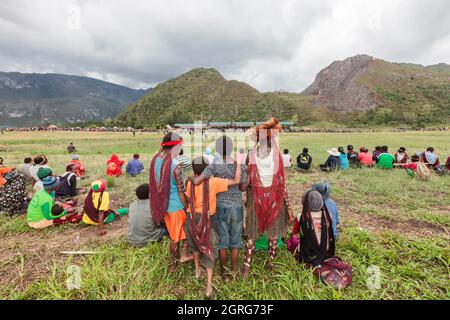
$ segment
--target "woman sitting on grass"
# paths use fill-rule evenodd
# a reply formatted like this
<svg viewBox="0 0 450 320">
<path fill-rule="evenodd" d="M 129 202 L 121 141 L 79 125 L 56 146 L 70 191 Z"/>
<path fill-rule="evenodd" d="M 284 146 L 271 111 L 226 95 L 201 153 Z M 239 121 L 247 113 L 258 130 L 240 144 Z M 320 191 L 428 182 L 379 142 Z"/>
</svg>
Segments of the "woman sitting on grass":
<svg viewBox="0 0 450 320">
<path fill-rule="evenodd" d="M 365 147 L 361 147 L 360 150 L 360 152 L 358 156 L 359 163 L 364 166 L 369 167 L 373 167 L 374 163 L 373 156 L 372 154 L 369 154 L 369 150 L 366 148 Z"/>
<path fill-rule="evenodd" d="M 108 176 L 112 176 L 112 177 L 116 176 L 117 177 L 121 175 L 122 173 L 122 166 L 123 166 L 125 162 L 119 159 L 118 155 L 116 154 L 112 154 L 111 158 L 106 162 L 107 166 L 107 168 L 106 172 Z"/>
<path fill-rule="evenodd" d="M 4 212 L 8 215 L 12 215 L 19 214 L 26 212 L 26 206 L 28 201 L 27 197 L 26 186 L 26 179 L 24 175 L 13 169 L 12 171 L 4 175 L 5 182 L 1 188 L 0 186 L 0 212 Z"/>
<path fill-rule="evenodd" d="M 218 243 L 217 235 L 211 223 L 210 216 L 216 214 L 216 202 L 217 194 L 228 191 L 228 187 L 240 184 L 241 174 L 241 164 L 237 163 L 235 176 L 233 180 L 224 179 L 212 177 L 204 180 L 202 183 L 196 186 L 188 181 L 186 187 L 186 193 L 190 200 L 188 211 L 190 213 L 184 226 L 189 246 L 194 255 L 195 271 L 196 278 L 199 278 L 201 273 L 200 263 L 206 268 L 207 276 L 207 283 L 205 291 L 205 295 L 207 299 L 211 298 L 213 294 L 212 280 L 215 261 L 218 255 L 217 245 Z M 209 163 L 201 156 L 194 159 L 192 165 L 195 176 L 200 176 Z"/>
<path fill-rule="evenodd" d="M 56 225 L 66 224 L 68 219 L 76 214 L 75 212 L 69 213 L 65 210 L 57 215 L 53 214 L 52 210 L 55 204 L 55 191 L 59 183 L 58 179 L 52 176 L 48 176 L 42 180 L 43 184 L 43 189 L 37 192 L 33 197 L 28 207 L 27 214 L 27 221 L 29 226 L 34 229 L 42 229 Z M 61 205 L 57 201 L 56 205 Z"/>
<path fill-rule="evenodd" d="M 104 225 L 111 222 L 115 220 L 119 220 L 121 216 L 125 215 L 129 212 L 127 208 L 118 209 L 117 211 L 114 211 L 109 208 L 110 201 L 109 192 L 106 191 L 106 183 L 104 179 L 94 181 L 91 185 L 91 189 L 87 196 L 85 200 L 84 207 L 84 212 L 82 220 L 85 224 L 92 225 L 98 225 L 98 236 L 104 236 L 108 232 L 104 229 Z"/>
</svg>

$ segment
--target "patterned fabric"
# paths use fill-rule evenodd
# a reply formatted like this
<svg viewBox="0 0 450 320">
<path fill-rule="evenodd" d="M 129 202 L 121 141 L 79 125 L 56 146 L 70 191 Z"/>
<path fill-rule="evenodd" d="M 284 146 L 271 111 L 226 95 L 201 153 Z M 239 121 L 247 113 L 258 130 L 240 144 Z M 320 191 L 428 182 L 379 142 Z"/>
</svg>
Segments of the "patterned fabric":
<svg viewBox="0 0 450 320">
<path fill-rule="evenodd" d="M 273 145 L 272 147 L 273 161 L 275 165 L 271 185 L 267 187 L 264 185 L 257 167 L 257 146 L 255 146 L 249 155 L 250 159 L 250 182 L 254 198 L 254 209 L 258 218 L 258 222 L 259 232 L 262 233 L 274 223 L 284 204 L 286 187 L 285 182 L 285 177 L 284 168 L 282 165 L 282 158 L 277 146 Z"/>
<path fill-rule="evenodd" d="M 25 176 L 17 172 L 13 172 L 7 180 L 6 178 L 6 183 L 0 189 L 0 212 L 4 212 L 9 215 L 18 214 L 20 209 L 21 209 L 25 206 L 27 202 L 26 191 L 26 180 Z"/>
<path fill-rule="evenodd" d="M 207 179 L 213 176 L 224 179 L 234 179 L 236 168 L 236 164 L 226 164 L 222 157 L 218 156 L 214 159 L 214 163 L 207 166 L 202 174 L 206 179 Z M 234 207 L 242 207 L 242 195 L 238 185 L 230 186 L 227 192 L 218 193 L 217 201 L 222 202 Z M 242 164 L 242 171 L 240 183 L 247 183 L 247 169 L 246 165 Z"/>
</svg>

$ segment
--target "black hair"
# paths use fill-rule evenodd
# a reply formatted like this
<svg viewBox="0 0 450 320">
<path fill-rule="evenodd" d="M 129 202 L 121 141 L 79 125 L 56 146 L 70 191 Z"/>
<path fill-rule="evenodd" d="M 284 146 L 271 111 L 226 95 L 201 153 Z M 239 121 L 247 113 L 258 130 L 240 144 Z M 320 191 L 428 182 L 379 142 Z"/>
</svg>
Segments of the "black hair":
<svg viewBox="0 0 450 320">
<path fill-rule="evenodd" d="M 44 163 L 44 158 L 39 156 L 37 157 L 35 157 L 34 160 L 34 164 L 35 164 L 37 165 L 42 163 L 43 161 Z"/>
<path fill-rule="evenodd" d="M 288 149 L 284 149 L 284 154 L 289 154 L 289 150 Z"/>
<path fill-rule="evenodd" d="M 412 154 L 411 161 L 414 162 L 418 162 L 420 161 L 420 157 L 416 154 L 414 154 L 413 156 Z"/>
<path fill-rule="evenodd" d="M 388 151 L 388 146 L 382 146 L 381 150 L 382 148 L 382 151 Z"/>
<path fill-rule="evenodd" d="M 52 210 L 52 215 L 59 215 L 63 213 L 64 209 L 62 206 L 58 205 L 54 204 L 52 208 L 51 212 Z"/>
<path fill-rule="evenodd" d="M 303 147 L 303 153 L 308 153 L 309 151 L 309 149 L 305 147 L 304 149 Z"/>
<path fill-rule="evenodd" d="M 345 152 L 343 147 L 341 145 L 338 149 L 338 151 L 342 154 L 346 153 Z"/>
<path fill-rule="evenodd" d="M 215 147 L 218 154 L 219 153 L 223 158 L 231 155 L 233 148 L 233 140 L 229 137 L 225 135 L 222 135 L 224 136 L 218 138 L 215 143 Z"/>
<path fill-rule="evenodd" d="M 354 148 L 353 145 L 348 145 L 347 148 L 348 151 L 353 151 Z"/>
<path fill-rule="evenodd" d="M 135 159 L 139 159 L 140 155 L 139 157 L 139 154 L 134 154 L 133 157 Z"/>
<path fill-rule="evenodd" d="M 375 149 L 377 151 L 381 151 L 382 149 L 382 147 L 380 146 L 376 146 Z"/>
<path fill-rule="evenodd" d="M 406 148 L 404 147 L 400 147 L 398 150 L 398 151 L 403 152 L 407 151 L 406 150 Z"/>
<path fill-rule="evenodd" d="M 184 154 L 184 150 L 182 148 L 179 153 L 180 156 Z"/>
<path fill-rule="evenodd" d="M 429 147 L 425 150 L 428 152 L 434 152 L 434 148 L 433 147 Z"/>
<path fill-rule="evenodd" d="M 149 199 L 149 184 L 147 183 L 141 185 L 136 188 L 136 194 L 137 198 L 141 200 L 145 200 Z"/>
<path fill-rule="evenodd" d="M 174 132 L 168 132 L 163 138 L 163 144 L 172 141 L 177 141 L 182 140 L 182 137 L 178 134 Z M 161 148 L 166 149 L 170 149 L 174 146 L 164 146 Z"/>
<path fill-rule="evenodd" d="M 75 164 L 70 164 L 66 166 L 66 170 L 67 172 L 72 171 L 75 166 L 76 168 Z"/>
<path fill-rule="evenodd" d="M 24 163 L 27 164 L 33 163 L 31 162 L 33 161 L 32 158 L 28 157 L 24 159 Z"/>
<path fill-rule="evenodd" d="M 201 175 L 207 166 L 209 164 L 203 156 L 199 156 L 195 158 L 194 158 L 192 162 L 192 167 L 194 174 L 199 175 Z"/>
</svg>

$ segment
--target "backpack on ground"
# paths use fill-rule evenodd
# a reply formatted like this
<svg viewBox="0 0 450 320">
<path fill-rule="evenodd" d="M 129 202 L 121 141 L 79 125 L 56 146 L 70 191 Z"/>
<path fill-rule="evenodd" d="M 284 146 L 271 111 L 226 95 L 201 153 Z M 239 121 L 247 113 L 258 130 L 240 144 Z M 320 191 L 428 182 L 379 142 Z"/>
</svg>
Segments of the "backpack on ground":
<svg viewBox="0 0 450 320">
<path fill-rule="evenodd" d="M 423 180 L 424 181 L 430 180 L 431 176 L 431 173 L 429 169 L 424 163 L 420 162 L 417 165 L 417 169 L 416 176 L 419 180 Z"/>
<path fill-rule="evenodd" d="M 330 285 L 335 288 L 339 290 L 347 287 L 351 284 L 352 280 L 352 267 L 350 264 L 346 263 L 337 257 L 332 257 L 324 261 L 319 265 L 314 267 L 314 275 L 321 279 L 323 283 Z"/>
</svg>

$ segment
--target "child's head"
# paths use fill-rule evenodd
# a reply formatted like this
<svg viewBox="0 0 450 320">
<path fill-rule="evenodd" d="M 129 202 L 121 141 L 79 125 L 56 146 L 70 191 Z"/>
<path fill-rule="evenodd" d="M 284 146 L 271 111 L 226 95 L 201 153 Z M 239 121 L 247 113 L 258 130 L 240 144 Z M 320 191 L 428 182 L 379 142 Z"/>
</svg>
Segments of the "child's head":
<svg viewBox="0 0 450 320">
<path fill-rule="evenodd" d="M 134 154 L 133 157 L 135 159 L 139 159 L 140 155 L 139 157 L 139 154 Z"/>
<path fill-rule="evenodd" d="M 289 150 L 288 149 L 284 149 L 284 154 L 289 154 Z"/>
<path fill-rule="evenodd" d="M 230 156 L 233 150 L 233 140 L 229 137 L 225 135 L 223 136 L 218 138 L 215 143 L 216 152 L 220 154 L 223 158 Z"/>
<path fill-rule="evenodd" d="M 382 149 L 380 149 L 384 152 L 388 152 L 388 146 L 382 146 Z"/>
<path fill-rule="evenodd" d="M 59 215 L 63 213 L 64 212 L 64 208 L 62 206 L 58 205 L 55 204 L 52 208 L 52 215 Z"/>
<path fill-rule="evenodd" d="M 202 174 L 205 168 L 207 167 L 208 163 L 206 159 L 202 156 L 197 156 L 199 157 L 194 158 L 192 162 L 192 166 L 194 174 L 198 176 Z"/>
<path fill-rule="evenodd" d="M 434 148 L 433 147 L 429 147 L 425 150 L 428 152 L 433 153 L 434 152 Z"/>
<path fill-rule="evenodd" d="M 306 154 L 309 152 L 309 149 L 305 147 L 304 149 L 303 147 L 303 153 Z"/>
<path fill-rule="evenodd" d="M 147 183 L 141 185 L 136 188 L 136 195 L 139 200 L 145 200 L 149 199 L 149 184 Z"/>
<path fill-rule="evenodd" d="M 376 146 L 375 149 L 377 151 L 381 151 L 382 149 L 382 147 L 380 146 Z"/>
<path fill-rule="evenodd" d="M 31 164 L 32 162 L 32 158 L 28 157 L 24 159 L 24 163 L 27 164 Z"/>
<path fill-rule="evenodd" d="M 338 150 L 341 154 L 345 154 L 344 148 L 341 146 L 338 148 Z"/>
<path fill-rule="evenodd" d="M 66 166 L 66 172 L 71 172 L 75 173 L 77 169 L 76 165 L 72 164 L 70 164 Z"/>
<path fill-rule="evenodd" d="M 348 151 L 353 151 L 354 149 L 353 145 L 348 145 L 347 148 Z"/>
</svg>

